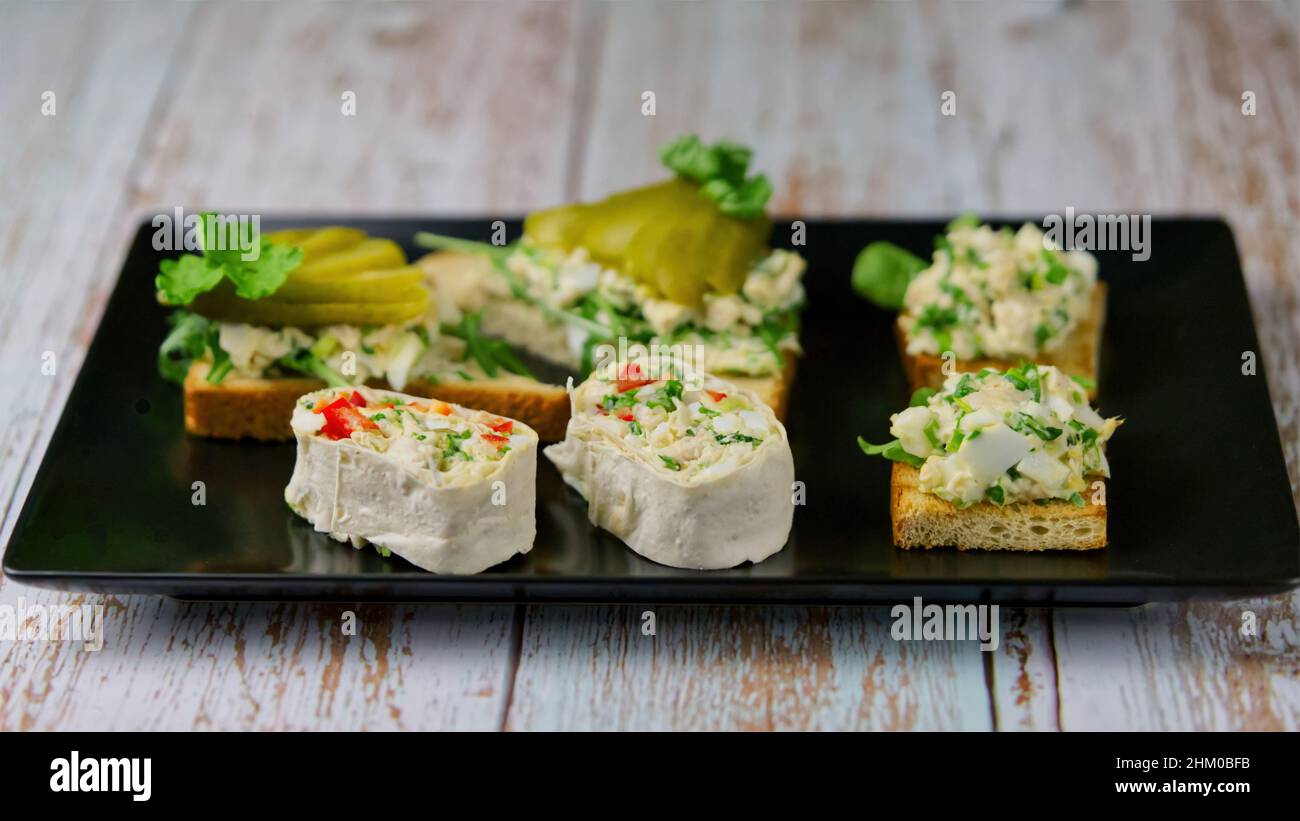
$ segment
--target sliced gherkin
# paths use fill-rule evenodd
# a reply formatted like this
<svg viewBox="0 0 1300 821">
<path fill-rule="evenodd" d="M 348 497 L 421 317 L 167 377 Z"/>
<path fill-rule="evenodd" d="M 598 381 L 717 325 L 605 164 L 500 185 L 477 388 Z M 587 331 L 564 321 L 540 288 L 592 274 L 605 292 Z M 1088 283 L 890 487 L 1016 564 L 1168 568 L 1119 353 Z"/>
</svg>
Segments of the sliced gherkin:
<svg viewBox="0 0 1300 821">
<path fill-rule="evenodd" d="M 592 212 L 582 235 L 581 244 L 586 247 L 594 259 L 604 265 L 618 268 L 622 266 L 628 246 L 637 232 L 642 226 L 699 198 L 696 185 L 675 179 L 667 182 L 619 193 L 591 206 Z"/>
<path fill-rule="evenodd" d="M 532 241 L 544 247 L 561 249 L 566 252 L 573 250 L 579 244 L 592 207 L 584 204 L 573 204 L 546 209 L 529 214 L 525 219 L 524 232 Z"/>
<path fill-rule="evenodd" d="M 305 280 L 344 277 L 370 271 L 374 271 L 404 266 L 407 262 L 405 254 L 399 245 L 391 240 L 378 238 L 367 238 L 346 249 L 322 255 L 318 258 L 309 260 L 291 272 L 290 277 Z"/>
<path fill-rule="evenodd" d="M 699 261 L 705 252 L 709 241 L 707 232 L 703 226 L 686 221 L 674 221 L 660 245 L 654 261 L 654 270 L 659 292 L 666 298 L 684 305 L 698 306 L 709 287 L 698 269 Z"/>
<path fill-rule="evenodd" d="M 714 240 L 710 263 L 704 275 L 712 289 L 721 294 L 735 293 L 741 288 L 755 259 L 765 249 L 770 229 L 770 222 L 763 218 L 752 220 L 739 220 L 719 213 L 713 223 L 710 230 Z"/>
<path fill-rule="evenodd" d="M 310 326 L 336 324 L 364 325 L 369 324 L 381 325 L 398 323 L 421 317 L 429 306 L 429 294 L 423 291 L 414 299 L 397 302 L 301 303 L 278 302 L 270 299 L 254 300 L 242 299 L 223 289 L 215 289 L 197 297 L 191 305 L 192 310 L 208 318 L 223 321 L 273 326 Z"/>
<path fill-rule="evenodd" d="M 398 268 L 364 272 L 344 277 L 325 279 L 307 279 L 290 276 L 282 286 L 266 299 L 278 302 L 305 303 L 392 302 L 410 301 L 419 298 L 425 293 L 423 272 L 418 266 L 410 265 Z"/>
<path fill-rule="evenodd" d="M 330 226 L 321 228 L 284 230 L 268 234 L 267 238 L 274 244 L 298 246 L 304 253 L 304 263 L 309 263 L 327 255 L 336 253 L 353 247 L 366 239 L 366 234 L 363 230 L 344 226 Z"/>
</svg>

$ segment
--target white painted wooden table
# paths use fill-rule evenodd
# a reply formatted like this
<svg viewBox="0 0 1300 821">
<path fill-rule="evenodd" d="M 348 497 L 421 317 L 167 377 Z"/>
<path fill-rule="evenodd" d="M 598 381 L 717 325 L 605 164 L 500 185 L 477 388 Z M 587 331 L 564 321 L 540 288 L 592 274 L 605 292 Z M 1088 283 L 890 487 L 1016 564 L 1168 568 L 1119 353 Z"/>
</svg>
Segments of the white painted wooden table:
<svg viewBox="0 0 1300 821">
<path fill-rule="evenodd" d="M 0 510 L 6 540 L 105 302 L 136 216 L 176 205 L 252 210 L 509 214 L 650 179 L 659 173 L 653 148 L 683 131 L 745 139 L 776 185 L 775 210 L 803 216 L 1045 212 L 1076 209 L 1226 214 L 1241 246 L 1293 487 L 1300 483 L 1300 9 L 1294 4 L 888 5 L 457 4 L 453 5 L 0 4 L 0 370 L 7 408 L 0 416 Z M 658 607 L 658 636 L 641 636 L 638 607 L 359 607 L 360 635 L 339 635 L 339 606 L 189 604 L 142 596 L 107 597 L 107 643 L 99 654 L 61 643 L 0 642 L 0 729 L 621 728 L 1239 729 L 1300 727 L 1300 616 L 1295 595 L 1244 602 L 1149 606 L 1135 611 L 1015 611 L 1004 615 L 1003 647 L 987 657 L 969 643 L 894 643 L 885 609 Z M 0 604 L 99 601 L 1 581 Z M 1238 637 L 1243 608 L 1258 614 L 1262 638 Z M 340 116 L 341 93 L 356 92 L 357 117 Z M 957 116 L 940 116 L 940 94 L 957 93 Z M 639 114 L 644 90 L 657 93 L 657 116 Z M 57 353 L 57 375 L 41 375 L 43 351 Z M 1242 116 L 1242 93 L 1255 92 L 1257 116 Z M 43 92 L 55 92 L 56 116 L 41 116 Z"/>
</svg>

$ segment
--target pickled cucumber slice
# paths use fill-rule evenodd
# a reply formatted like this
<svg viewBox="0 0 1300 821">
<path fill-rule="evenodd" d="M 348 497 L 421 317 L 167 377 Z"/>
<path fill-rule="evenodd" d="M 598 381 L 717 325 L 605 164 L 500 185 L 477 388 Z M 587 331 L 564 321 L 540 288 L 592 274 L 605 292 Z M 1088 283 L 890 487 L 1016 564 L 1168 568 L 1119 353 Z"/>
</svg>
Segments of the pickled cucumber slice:
<svg viewBox="0 0 1300 821">
<path fill-rule="evenodd" d="M 698 306 L 708 286 L 697 267 L 700 259 L 707 249 L 708 235 L 698 225 L 675 221 L 664 235 L 654 261 L 654 272 L 659 291 L 665 298 L 684 305 Z"/>
<path fill-rule="evenodd" d="M 344 277 L 328 279 L 304 279 L 291 277 L 267 299 L 278 302 L 301 303 L 396 302 L 417 300 L 427 293 L 423 285 L 423 272 L 417 266 L 409 265 L 381 271 L 370 271 Z"/>
<path fill-rule="evenodd" d="M 703 271 L 703 276 L 716 293 L 729 294 L 737 292 L 742 286 L 756 257 L 760 255 L 766 245 L 771 223 L 764 218 L 757 220 L 740 220 L 719 214 L 709 230 L 715 241 L 711 245 L 707 266 Z"/>
<path fill-rule="evenodd" d="M 272 326 L 293 326 L 304 327 L 335 324 L 364 325 L 396 324 L 418 318 L 426 313 L 430 302 L 427 292 L 422 292 L 420 298 L 399 302 L 295 303 L 280 302 L 268 299 L 252 301 L 215 290 L 201 295 L 190 306 L 196 312 L 213 320 Z"/>
<path fill-rule="evenodd" d="M 343 250 L 324 254 L 314 259 L 310 259 L 291 272 L 289 280 L 317 280 L 344 277 L 365 272 L 394 268 L 406 265 L 406 257 L 401 247 L 391 240 L 379 238 L 366 238 Z"/>
<path fill-rule="evenodd" d="M 340 226 L 331 226 L 316 230 L 296 243 L 304 252 L 305 261 L 309 262 L 353 248 L 367 239 L 366 232 L 360 229 Z"/>
<path fill-rule="evenodd" d="M 587 218 L 592 207 L 584 204 L 573 204 L 546 209 L 529 214 L 525 219 L 524 232 L 533 242 L 544 247 L 557 248 L 567 253 L 577 247 L 587 223 Z"/>
<path fill-rule="evenodd" d="M 582 233 L 581 244 L 587 248 L 594 260 L 610 267 L 621 267 L 629 244 L 641 227 L 673 211 L 691 207 L 699 198 L 697 186 L 682 180 L 675 179 L 667 182 L 615 194 L 604 201 L 591 206 L 587 215 L 588 223 Z"/>
</svg>

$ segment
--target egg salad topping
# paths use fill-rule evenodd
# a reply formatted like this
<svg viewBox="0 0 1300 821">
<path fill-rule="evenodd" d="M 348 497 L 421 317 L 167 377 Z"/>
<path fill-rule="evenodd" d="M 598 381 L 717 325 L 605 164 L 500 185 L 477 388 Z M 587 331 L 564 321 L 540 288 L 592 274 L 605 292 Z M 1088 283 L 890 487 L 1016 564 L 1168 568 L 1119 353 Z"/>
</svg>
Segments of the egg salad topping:
<svg viewBox="0 0 1300 821">
<path fill-rule="evenodd" d="M 691 378 L 680 370 L 671 370 L 655 380 L 650 369 L 635 361 L 603 368 L 573 391 L 574 412 L 585 415 L 599 435 L 618 442 L 636 456 L 657 469 L 687 481 L 699 481 L 724 475 L 751 461 L 767 440 L 782 436 L 772 411 L 723 381 L 704 374 Z"/>
<path fill-rule="evenodd" d="M 920 489 L 963 507 L 983 500 L 998 504 L 1061 499 L 1083 507 L 1090 488 L 1090 477 L 1110 477 L 1104 446 L 1123 420 L 1102 418 L 1088 403 L 1085 387 L 1053 367 L 1028 364 L 1003 372 L 991 370 L 949 376 L 941 390 L 926 396 L 923 390 L 914 398 L 913 406 L 892 416 L 890 432 L 897 439 L 880 447 L 858 440 L 865 452 L 914 465 L 920 469 Z"/>
<path fill-rule="evenodd" d="M 801 279 L 807 263 L 796 253 L 774 250 L 754 262 L 737 293 L 706 293 L 695 306 L 669 300 L 626 274 L 593 261 L 587 249 L 580 247 L 565 253 L 524 243 L 505 260 L 504 271 L 514 296 L 541 305 L 552 319 L 569 324 L 576 332 L 569 336 L 575 359 L 587 359 L 594 344 L 621 336 L 654 344 L 705 344 L 707 371 L 761 376 L 779 372 L 784 366 L 784 353 L 798 353 L 797 314 L 805 299 Z"/>
<path fill-rule="evenodd" d="M 951 350 L 962 360 L 990 357 L 1008 359 L 1035 358 L 1042 351 L 1056 350 L 1088 311 L 1096 279 L 1096 258 L 1084 251 L 1063 252 L 1050 247 L 1039 227 L 1027 223 L 1017 232 L 964 223 L 951 226 L 947 233 L 937 239 L 931 265 L 916 275 L 907 286 L 900 323 L 906 333 L 908 353 L 938 355 Z"/>
<path fill-rule="evenodd" d="M 440 485 L 465 480 L 476 480 L 493 473 L 512 448 L 526 441 L 536 441 L 536 434 L 516 422 L 486 412 L 463 409 L 437 400 L 417 400 L 367 388 L 319 391 L 301 398 L 294 414 L 293 429 L 334 441 L 347 440 L 359 447 L 381 453 L 416 475 Z"/>
</svg>

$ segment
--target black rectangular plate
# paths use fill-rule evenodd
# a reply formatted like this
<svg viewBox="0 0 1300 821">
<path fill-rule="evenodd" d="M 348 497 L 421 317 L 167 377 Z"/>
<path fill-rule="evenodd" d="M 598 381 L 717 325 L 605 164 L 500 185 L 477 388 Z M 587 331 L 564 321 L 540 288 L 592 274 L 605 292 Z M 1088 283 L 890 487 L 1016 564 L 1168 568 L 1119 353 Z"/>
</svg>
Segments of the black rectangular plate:
<svg viewBox="0 0 1300 821">
<path fill-rule="evenodd" d="M 167 328 L 151 287 L 160 256 L 142 224 L 12 536 L 3 571 L 21 582 L 67 589 L 148 592 L 195 598 L 254 599 L 773 603 L 862 603 L 925 599 L 1056 604 L 1127 604 L 1195 596 L 1232 597 L 1287 590 L 1300 580 L 1300 534 L 1264 374 L 1242 375 L 1242 355 L 1259 349 L 1233 238 L 1221 220 L 1167 219 L 1153 222 L 1150 260 L 1136 264 L 1126 252 L 1098 254 L 1111 294 L 1101 373 L 1100 411 L 1128 419 L 1108 448 L 1114 478 L 1108 487 L 1110 547 L 1102 551 L 1029 554 L 898 550 L 891 546 L 887 462 L 862 456 L 854 438 L 887 439 L 888 417 L 909 399 L 891 333 L 891 316 L 859 300 L 849 289 L 849 272 L 859 248 L 883 238 L 925 255 L 942 221 L 814 221 L 807 223 L 808 301 L 801 338 L 805 346 L 787 424 L 807 504 L 797 509 L 789 545 L 762 564 L 725 571 L 693 572 L 655 565 L 588 523 L 582 499 L 564 486 L 548 460 L 539 459 L 536 542 L 533 551 L 475 577 L 439 576 L 332 541 L 293 515 L 281 499 L 296 453 L 292 444 L 233 443 L 192 438 L 183 433 L 181 393 L 156 375 L 156 349 Z M 489 220 L 397 218 L 342 220 L 406 244 L 418 229 L 486 240 Z M 204 482 L 207 505 L 192 504 L 194 482 Z M 321 223 L 321 219 L 280 220 L 277 225 Z M 778 223 L 777 240 L 790 238 L 788 223 Z"/>
</svg>

